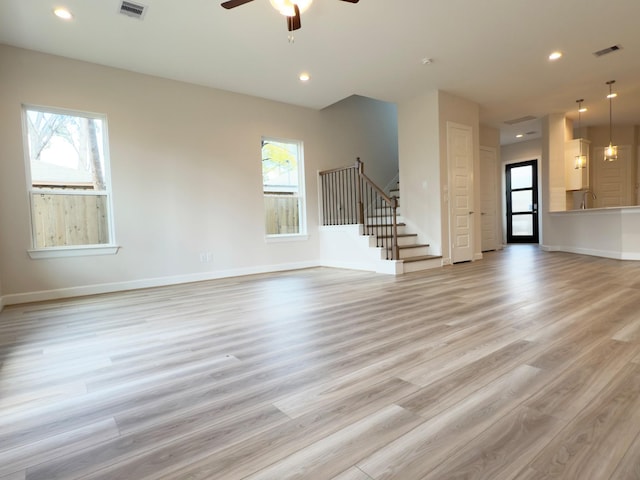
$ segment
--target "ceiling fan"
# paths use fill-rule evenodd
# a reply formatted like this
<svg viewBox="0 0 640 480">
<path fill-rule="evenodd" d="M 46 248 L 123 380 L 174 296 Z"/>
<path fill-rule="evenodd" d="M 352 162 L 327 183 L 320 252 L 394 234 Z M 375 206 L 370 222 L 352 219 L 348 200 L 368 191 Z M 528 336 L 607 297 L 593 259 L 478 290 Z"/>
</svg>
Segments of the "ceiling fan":
<svg viewBox="0 0 640 480">
<path fill-rule="evenodd" d="M 290 32 L 301 28 L 301 23 L 300 14 L 308 8 L 312 1 L 313 0 L 270 0 L 271 5 L 278 10 L 282 14 L 286 16 L 287 20 L 287 27 Z M 254 0 L 227 0 L 220 5 L 226 9 L 231 9 L 253 1 Z M 340 1 L 357 4 L 360 0 L 338 0 Z"/>
</svg>

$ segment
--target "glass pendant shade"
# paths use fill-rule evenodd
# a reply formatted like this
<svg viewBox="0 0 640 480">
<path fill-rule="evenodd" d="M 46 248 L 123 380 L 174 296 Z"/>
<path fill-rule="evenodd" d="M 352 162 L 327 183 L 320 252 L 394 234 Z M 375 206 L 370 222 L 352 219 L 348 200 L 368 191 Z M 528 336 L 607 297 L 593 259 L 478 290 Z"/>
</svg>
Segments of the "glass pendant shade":
<svg viewBox="0 0 640 480">
<path fill-rule="evenodd" d="M 295 15 L 294 5 L 297 5 L 301 13 L 308 9 L 312 2 L 312 0 L 270 0 L 271 5 L 283 15 L 291 17 Z"/>
<path fill-rule="evenodd" d="M 617 160 L 617 146 L 613 145 L 610 143 L 608 147 L 605 148 L 604 155 L 604 160 L 607 161 L 613 161 Z"/>
<path fill-rule="evenodd" d="M 575 169 L 579 169 L 586 168 L 587 163 L 587 159 L 586 155 L 582 154 L 575 156 Z"/>
</svg>

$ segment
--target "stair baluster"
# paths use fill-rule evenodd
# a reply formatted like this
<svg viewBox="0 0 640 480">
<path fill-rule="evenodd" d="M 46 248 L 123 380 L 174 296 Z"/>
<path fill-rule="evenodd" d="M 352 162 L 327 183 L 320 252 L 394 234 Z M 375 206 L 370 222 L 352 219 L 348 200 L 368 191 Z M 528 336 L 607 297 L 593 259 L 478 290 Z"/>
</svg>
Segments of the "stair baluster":
<svg viewBox="0 0 640 480">
<path fill-rule="evenodd" d="M 363 224 L 363 235 L 376 235 L 376 246 L 385 248 L 387 260 L 399 260 L 397 213 L 398 202 L 396 197 L 389 197 L 372 181 L 364 174 L 364 165 L 358 156 L 355 165 L 320 172 L 322 199 L 322 225 L 340 225 Z M 385 243 L 385 239 L 391 239 L 391 245 Z"/>
</svg>

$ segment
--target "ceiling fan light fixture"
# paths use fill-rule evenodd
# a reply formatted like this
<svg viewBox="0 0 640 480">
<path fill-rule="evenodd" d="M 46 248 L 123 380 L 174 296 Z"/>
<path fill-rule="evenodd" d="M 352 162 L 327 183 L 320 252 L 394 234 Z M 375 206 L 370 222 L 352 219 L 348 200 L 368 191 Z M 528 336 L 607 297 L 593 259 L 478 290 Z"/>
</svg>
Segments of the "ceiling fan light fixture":
<svg viewBox="0 0 640 480">
<path fill-rule="evenodd" d="M 312 0 L 270 0 L 271 5 L 284 16 L 292 17 L 295 16 L 295 12 L 294 5 L 297 5 L 301 14 L 308 9 L 312 2 Z"/>
<path fill-rule="evenodd" d="M 59 18 L 65 20 L 72 20 L 73 18 L 73 14 L 67 9 L 63 7 L 58 7 L 53 10 L 54 15 Z"/>
</svg>

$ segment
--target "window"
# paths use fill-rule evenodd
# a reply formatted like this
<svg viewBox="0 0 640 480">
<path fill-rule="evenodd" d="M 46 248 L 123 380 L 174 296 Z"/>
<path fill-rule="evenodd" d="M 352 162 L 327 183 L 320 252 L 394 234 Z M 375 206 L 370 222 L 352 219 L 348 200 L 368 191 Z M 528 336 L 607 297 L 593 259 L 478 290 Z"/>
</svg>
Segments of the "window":
<svg viewBox="0 0 640 480">
<path fill-rule="evenodd" d="M 25 106 L 23 116 L 26 135 L 25 146 L 28 153 L 27 172 L 31 211 L 33 247 L 34 251 L 49 249 L 65 250 L 84 249 L 97 247 L 111 245 L 113 241 L 110 207 L 111 203 L 107 148 L 107 125 L 105 116 L 37 107 Z M 95 253 L 116 253 L 96 250 Z"/>
<path fill-rule="evenodd" d="M 301 142 L 262 138 L 262 169 L 266 233 L 270 236 L 295 235 L 302 235 L 306 233 L 304 199 L 304 177 Z"/>
</svg>

